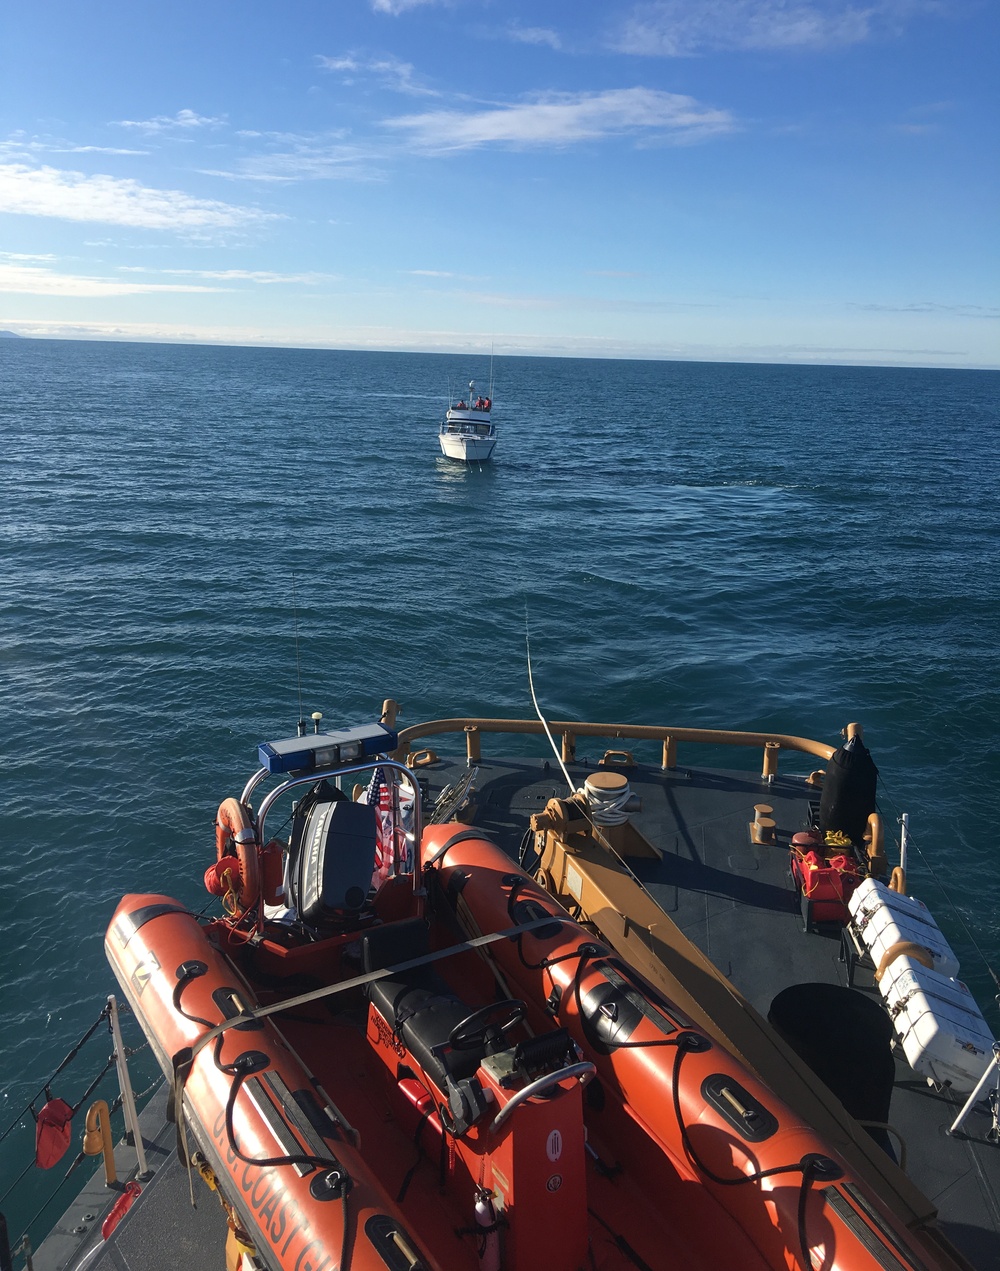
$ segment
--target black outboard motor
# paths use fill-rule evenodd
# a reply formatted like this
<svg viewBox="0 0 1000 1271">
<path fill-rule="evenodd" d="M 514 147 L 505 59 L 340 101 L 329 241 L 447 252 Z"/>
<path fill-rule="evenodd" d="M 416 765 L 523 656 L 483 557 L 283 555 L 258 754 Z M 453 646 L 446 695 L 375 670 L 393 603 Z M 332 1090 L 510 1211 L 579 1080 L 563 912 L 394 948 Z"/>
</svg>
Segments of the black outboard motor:
<svg viewBox="0 0 1000 1271">
<path fill-rule="evenodd" d="M 828 762 L 822 790 L 819 814 L 819 828 L 822 833 L 841 830 L 856 846 L 862 843 L 869 815 L 876 810 L 876 791 L 878 770 L 859 735 L 853 735 L 839 748 Z"/>
<path fill-rule="evenodd" d="M 350 922 L 365 906 L 372 880 L 376 845 L 376 816 L 374 807 L 350 801 L 341 792 L 324 781 L 301 801 L 295 812 L 287 872 L 289 901 L 307 927 L 320 930 Z"/>
</svg>

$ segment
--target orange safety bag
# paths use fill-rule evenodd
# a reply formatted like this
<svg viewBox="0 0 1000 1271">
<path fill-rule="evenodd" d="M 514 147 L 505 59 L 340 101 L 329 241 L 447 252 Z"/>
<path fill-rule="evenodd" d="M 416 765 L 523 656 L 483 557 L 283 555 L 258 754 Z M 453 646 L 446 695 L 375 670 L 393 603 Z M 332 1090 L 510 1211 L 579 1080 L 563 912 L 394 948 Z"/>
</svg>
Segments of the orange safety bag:
<svg viewBox="0 0 1000 1271">
<path fill-rule="evenodd" d="M 39 1168 L 46 1169 L 52 1168 L 65 1154 L 70 1144 L 71 1136 L 70 1125 L 74 1110 L 61 1098 L 50 1098 L 36 1116 L 36 1146 L 35 1163 Z"/>
</svg>

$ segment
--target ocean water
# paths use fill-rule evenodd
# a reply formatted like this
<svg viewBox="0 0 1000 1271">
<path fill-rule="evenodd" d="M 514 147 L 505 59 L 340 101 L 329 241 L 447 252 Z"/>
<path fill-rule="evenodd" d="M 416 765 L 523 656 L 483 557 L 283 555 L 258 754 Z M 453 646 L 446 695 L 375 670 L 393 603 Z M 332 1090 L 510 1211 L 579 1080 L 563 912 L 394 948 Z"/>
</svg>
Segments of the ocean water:
<svg viewBox="0 0 1000 1271">
<path fill-rule="evenodd" d="M 292 733 L 302 705 L 332 727 L 374 719 L 387 695 L 403 703 L 402 724 L 449 715 L 532 715 L 524 657 L 527 614 L 536 687 L 548 717 L 781 730 L 835 742 L 842 724 L 858 718 L 881 771 L 885 807 L 911 813 L 911 889 L 933 907 L 996 1031 L 1000 876 L 993 836 L 999 823 L 1000 519 L 997 500 L 1000 376 L 990 372 L 499 358 L 495 368 L 499 442 L 493 464 L 467 469 L 439 457 L 435 433 L 450 391 L 489 379 L 488 358 L 9 340 L 0 343 L 0 1114 L 2 1132 L 95 1017 L 114 984 L 103 957 L 103 930 L 124 891 L 164 891 L 200 909 L 218 802 L 243 788 L 260 740 Z M 55 1183 L 34 1173 L 8 1191 L 32 1153 L 30 1117 L 0 1143 L 0 1202 L 15 1240 Z"/>
</svg>

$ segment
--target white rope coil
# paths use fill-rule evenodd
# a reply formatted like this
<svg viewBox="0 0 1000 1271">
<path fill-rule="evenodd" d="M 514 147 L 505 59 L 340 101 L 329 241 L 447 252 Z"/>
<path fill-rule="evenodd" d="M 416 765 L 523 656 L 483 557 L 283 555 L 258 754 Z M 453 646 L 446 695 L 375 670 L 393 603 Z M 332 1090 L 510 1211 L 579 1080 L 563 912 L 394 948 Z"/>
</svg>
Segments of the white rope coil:
<svg viewBox="0 0 1000 1271">
<path fill-rule="evenodd" d="M 625 809 L 632 795 L 627 779 L 620 787 L 613 790 L 600 789 L 593 786 L 589 777 L 584 786 L 588 806 L 593 822 L 600 826 L 610 826 L 624 824 L 629 819 Z"/>
</svg>

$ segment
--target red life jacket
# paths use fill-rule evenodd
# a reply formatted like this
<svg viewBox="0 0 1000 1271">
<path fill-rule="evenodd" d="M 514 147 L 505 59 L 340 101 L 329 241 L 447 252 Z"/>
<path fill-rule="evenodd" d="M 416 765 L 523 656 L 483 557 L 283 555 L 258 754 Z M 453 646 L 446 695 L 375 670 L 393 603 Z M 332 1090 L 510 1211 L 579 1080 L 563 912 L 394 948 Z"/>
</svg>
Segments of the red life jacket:
<svg viewBox="0 0 1000 1271">
<path fill-rule="evenodd" d="M 39 1168 L 46 1169 L 53 1167 L 65 1154 L 70 1144 L 73 1110 L 61 1097 L 48 1100 L 36 1118 L 36 1150 L 35 1163 Z"/>
</svg>

